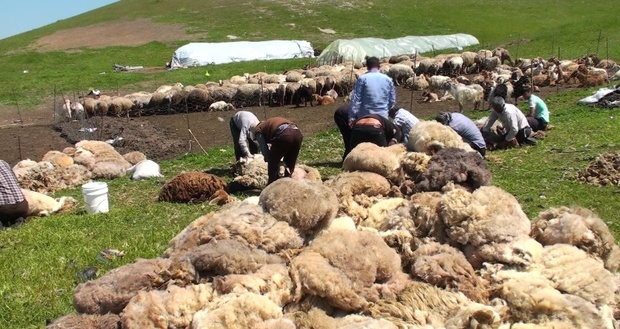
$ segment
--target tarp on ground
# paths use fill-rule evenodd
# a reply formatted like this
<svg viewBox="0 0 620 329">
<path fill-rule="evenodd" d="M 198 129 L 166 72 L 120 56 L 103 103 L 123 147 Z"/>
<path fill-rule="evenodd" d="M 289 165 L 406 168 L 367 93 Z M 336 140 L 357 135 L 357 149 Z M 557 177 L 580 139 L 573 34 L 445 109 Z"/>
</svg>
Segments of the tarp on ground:
<svg viewBox="0 0 620 329">
<path fill-rule="evenodd" d="M 200 66 L 220 64 L 235 62 L 258 60 L 288 59 L 293 58 L 314 58 L 314 51 L 312 46 L 308 41 L 290 40 L 273 40 L 269 41 L 244 41 L 213 43 L 190 43 L 179 48 L 174 53 L 170 65 L 171 68 L 176 68 Z"/>
<path fill-rule="evenodd" d="M 347 39 L 339 39 L 334 41 L 324 49 L 317 59 L 317 65 L 331 65 L 348 61 L 352 61 L 356 62 L 363 61 L 366 56 L 370 57 L 375 56 L 380 58 L 385 57 L 430 52 L 434 50 L 438 50 L 454 48 L 459 50 L 464 47 L 480 44 L 478 39 L 471 35 L 467 34 L 452 34 L 450 35 L 414 36 L 409 36 L 392 39 L 369 38 Z"/>
</svg>

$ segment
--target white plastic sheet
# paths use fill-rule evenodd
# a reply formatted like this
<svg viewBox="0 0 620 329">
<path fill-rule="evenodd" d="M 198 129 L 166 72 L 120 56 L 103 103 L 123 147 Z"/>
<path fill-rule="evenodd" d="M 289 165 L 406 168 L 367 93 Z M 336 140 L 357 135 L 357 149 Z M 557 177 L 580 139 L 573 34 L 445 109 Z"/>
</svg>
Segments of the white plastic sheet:
<svg viewBox="0 0 620 329">
<path fill-rule="evenodd" d="M 191 43 L 178 48 L 173 55 L 170 65 L 171 68 L 177 68 L 220 64 L 234 62 L 258 60 L 288 59 L 293 58 L 314 58 L 314 50 L 311 44 L 306 41 L 292 40 L 271 40 L 254 42 L 248 41 L 213 43 Z"/>
<path fill-rule="evenodd" d="M 409 36 L 393 39 L 366 38 L 352 39 L 340 39 L 336 40 L 326 47 L 317 59 L 317 65 L 331 65 L 348 61 L 362 62 L 366 56 L 386 57 L 406 54 L 425 53 L 430 51 L 454 48 L 459 50 L 465 47 L 479 44 L 479 41 L 474 36 L 467 34 L 454 34 L 450 35 L 416 36 Z"/>
</svg>

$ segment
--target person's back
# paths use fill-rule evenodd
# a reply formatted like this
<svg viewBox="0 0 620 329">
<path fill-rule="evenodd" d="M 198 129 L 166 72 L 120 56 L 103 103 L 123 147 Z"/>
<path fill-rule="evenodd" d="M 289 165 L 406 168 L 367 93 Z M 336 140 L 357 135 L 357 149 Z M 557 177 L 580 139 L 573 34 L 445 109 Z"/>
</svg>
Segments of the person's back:
<svg viewBox="0 0 620 329">
<path fill-rule="evenodd" d="M 396 95 L 394 85 L 392 79 L 386 75 L 379 72 L 379 61 L 375 56 L 367 59 L 368 72 L 359 77 L 355 85 L 352 97 L 352 107 L 349 113 L 349 122 L 353 121 L 370 114 L 376 114 L 388 118 L 388 112 L 395 104 Z"/>
<path fill-rule="evenodd" d="M 408 111 L 402 108 L 398 109 L 393 109 L 389 111 L 389 116 L 393 119 L 394 123 L 400 130 L 403 136 L 403 143 L 408 143 L 409 134 L 412 128 L 419 122 L 418 118 Z"/>
<path fill-rule="evenodd" d="M 529 107 L 535 107 L 535 111 L 534 116 L 536 118 L 544 119 L 543 120 L 548 123 L 549 121 L 549 113 L 548 108 L 544 101 L 539 97 L 535 95 L 531 95 L 529 100 L 528 103 Z"/>
<path fill-rule="evenodd" d="M 13 225 L 17 219 L 26 215 L 28 208 L 28 204 L 23 193 L 20 188 L 18 180 L 10 166 L 4 160 L 0 160 L 0 220 L 4 226 Z"/>
<path fill-rule="evenodd" d="M 460 113 L 451 113 L 451 120 L 449 126 L 463 138 L 467 143 L 473 144 L 482 149 L 486 147 L 483 137 L 479 129 L 471 119 L 464 115 Z"/>
</svg>

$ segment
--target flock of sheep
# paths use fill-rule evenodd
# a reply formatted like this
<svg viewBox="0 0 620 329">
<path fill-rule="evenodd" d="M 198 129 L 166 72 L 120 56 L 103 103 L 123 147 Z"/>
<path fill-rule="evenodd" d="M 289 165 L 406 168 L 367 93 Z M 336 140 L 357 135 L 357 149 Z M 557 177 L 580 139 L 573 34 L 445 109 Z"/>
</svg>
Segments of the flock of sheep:
<svg viewBox="0 0 620 329">
<path fill-rule="evenodd" d="M 359 144 L 344 160 L 342 173 L 323 181 L 317 171 L 305 166 L 294 178 L 283 178 L 263 188 L 259 196 L 239 201 L 232 198 L 220 209 L 195 220 L 171 240 L 160 258 L 138 260 L 76 287 L 72 300 L 77 313 L 59 318 L 47 328 L 279 328 L 522 328 L 615 328 L 620 312 L 619 278 L 620 250 L 604 221 L 587 209 L 562 207 L 544 210 L 531 222 L 514 196 L 491 184 L 492 176 L 483 159 L 446 126 L 432 121 L 421 121 L 410 133 L 408 145 L 380 147 L 370 143 Z M 216 176 L 198 173 L 173 177 L 175 192 L 162 195 L 203 193 L 213 195 L 230 188 Z M 235 165 L 238 185 L 264 184 L 267 170 L 261 157 Z M 182 184 L 198 177 L 204 184 Z"/>
<path fill-rule="evenodd" d="M 99 116 L 103 115 L 120 116 L 133 116 L 208 111 L 225 111 L 243 107 L 297 105 L 304 103 L 332 104 L 338 97 L 348 97 L 358 77 L 367 71 L 362 62 L 320 66 L 288 71 L 280 74 L 271 74 L 264 72 L 234 76 L 227 80 L 189 86 L 179 83 L 161 86 L 154 92 L 137 92 L 121 96 L 113 96 L 91 92 L 77 101 L 65 100 L 61 114 L 66 117 Z M 418 90 L 424 90 L 427 102 L 455 99 L 461 112 L 466 105 L 479 110 L 484 100 L 501 92 L 506 97 L 517 99 L 520 95 L 519 87 L 530 80 L 534 86 L 547 86 L 562 83 L 575 83 L 581 86 L 594 86 L 620 79 L 620 68 L 613 60 L 601 60 L 594 55 L 585 56 L 576 60 L 560 60 L 553 58 L 546 60 L 540 57 L 529 59 L 519 58 L 513 61 L 506 49 L 499 48 L 492 50 L 468 51 L 458 54 L 442 54 L 434 57 L 412 56 L 405 55 L 383 58 L 380 70 L 391 77 L 395 84 Z M 477 74 L 468 79 L 463 74 Z"/>
</svg>

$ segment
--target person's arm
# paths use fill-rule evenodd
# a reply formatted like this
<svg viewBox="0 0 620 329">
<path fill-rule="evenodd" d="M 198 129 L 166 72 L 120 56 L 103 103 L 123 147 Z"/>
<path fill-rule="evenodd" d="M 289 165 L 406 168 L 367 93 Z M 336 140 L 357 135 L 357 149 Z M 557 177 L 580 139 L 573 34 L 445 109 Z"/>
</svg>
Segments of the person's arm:
<svg viewBox="0 0 620 329">
<path fill-rule="evenodd" d="M 263 154 L 265 161 L 268 161 L 269 157 L 270 150 L 265 137 L 262 133 L 258 132 L 255 135 L 256 140 L 260 149 L 262 154 Z"/>
<path fill-rule="evenodd" d="M 484 132 L 488 132 L 492 129 L 491 128 L 495 122 L 498 118 L 498 116 L 496 112 L 494 111 L 492 111 L 487 120 L 482 130 Z"/>
<path fill-rule="evenodd" d="M 506 113 L 505 116 L 507 127 L 504 127 L 507 129 L 507 133 L 505 137 L 506 142 L 507 141 L 511 141 L 515 139 L 516 135 L 518 132 L 518 118 L 510 113 Z"/>
<path fill-rule="evenodd" d="M 249 149 L 248 142 L 248 129 L 245 127 L 243 127 L 240 132 L 239 139 L 238 143 L 241 149 L 242 153 L 244 157 L 251 157 L 253 156 L 250 151 Z"/>
<path fill-rule="evenodd" d="M 396 95 L 395 88 L 393 82 L 390 81 L 389 92 L 388 110 L 392 109 L 395 106 L 396 102 Z"/>
<path fill-rule="evenodd" d="M 528 100 L 529 112 L 527 115 L 529 117 L 534 117 L 535 115 L 536 105 L 533 101 L 533 99 Z"/>
<path fill-rule="evenodd" d="M 357 119 L 357 115 L 360 109 L 361 104 L 362 92 L 362 80 L 360 79 L 359 78 L 355 85 L 351 101 L 351 109 L 349 110 L 348 119 L 349 125 L 352 126 L 354 121 Z"/>
</svg>

